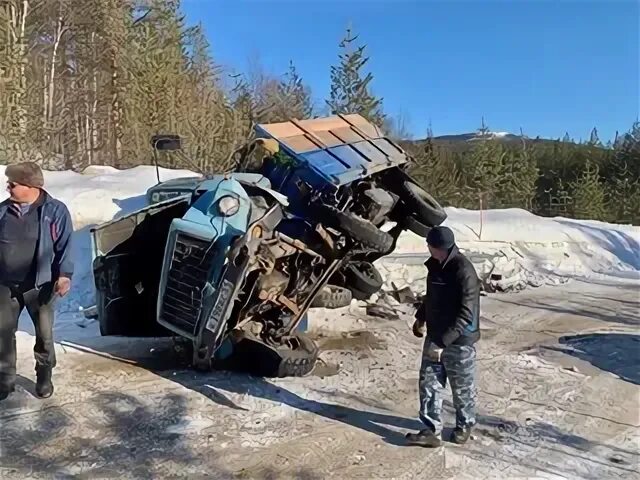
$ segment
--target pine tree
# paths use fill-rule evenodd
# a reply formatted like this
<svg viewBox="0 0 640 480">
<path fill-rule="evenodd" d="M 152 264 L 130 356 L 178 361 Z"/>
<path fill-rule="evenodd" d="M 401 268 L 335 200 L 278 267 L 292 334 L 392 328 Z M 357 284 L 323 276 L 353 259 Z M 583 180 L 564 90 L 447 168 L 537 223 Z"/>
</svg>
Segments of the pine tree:
<svg viewBox="0 0 640 480">
<path fill-rule="evenodd" d="M 490 135 L 490 130 L 488 126 L 485 122 L 484 116 L 483 118 L 482 116 L 481 125 L 477 130 L 477 136 L 483 138 L 488 138 Z"/>
<path fill-rule="evenodd" d="M 498 195 L 503 207 L 514 208 L 523 208 L 530 211 L 533 209 L 533 200 L 536 194 L 536 184 L 540 176 L 533 150 L 530 145 L 523 140 L 522 146 L 518 151 L 509 150 L 505 152 L 501 177 L 500 189 Z"/>
<path fill-rule="evenodd" d="M 611 220 L 617 222 L 640 224 L 640 123 L 636 122 L 628 133 L 616 138 L 614 146 L 614 153 L 608 180 L 608 190 L 611 201 Z"/>
<path fill-rule="evenodd" d="M 627 167 L 632 178 L 640 179 L 640 122 L 636 121 L 632 126 L 628 132 L 620 136 L 616 145 L 614 155 L 616 163 L 626 163 Z"/>
<path fill-rule="evenodd" d="M 311 117 L 313 113 L 313 106 L 309 87 L 305 85 L 301 77 L 298 73 L 293 61 L 290 61 L 289 68 L 283 79 L 277 85 L 277 93 L 279 101 L 275 109 L 275 113 L 280 119 L 276 121 L 285 121 L 291 118 L 304 119 Z"/>
<path fill-rule="evenodd" d="M 581 219 L 605 220 L 607 215 L 607 207 L 606 190 L 600 179 L 599 166 L 588 159 L 581 174 L 575 181 L 570 184 L 573 199 L 574 217 Z"/>
<path fill-rule="evenodd" d="M 481 126 L 478 130 L 479 139 L 475 140 L 476 144 L 465 161 L 465 173 L 466 205 L 470 208 L 477 208 L 482 200 L 482 208 L 498 208 L 501 204 L 499 196 L 505 180 L 504 170 L 505 166 L 505 158 L 508 154 L 504 146 L 498 141 L 487 136 L 490 131 L 483 118 Z"/>
<path fill-rule="evenodd" d="M 349 27 L 339 47 L 344 51 L 339 55 L 340 61 L 339 65 L 331 67 L 331 84 L 330 97 L 326 102 L 332 114 L 345 114 L 358 113 L 378 127 L 384 127 L 386 115 L 382 112 L 382 99 L 374 96 L 370 91 L 369 85 L 374 78 L 370 71 L 363 77 L 361 71 L 369 59 L 365 54 L 366 45 L 353 48 L 352 44 L 357 40 L 358 36 L 353 36 Z"/>
<path fill-rule="evenodd" d="M 461 191 L 461 176 L 455 163 L 447 160 L 436 152 L 431 136 L 424 141 L 423 147 L 414 155 L 414 163 L 411 169 L 411 174 L 424 189 L 436 197 L 440 203 L 446 206 L 454 205 L 458 202 Z"/>
<path fill-rule="evenodd" d="M 590 138 L 588 144 L 591 146 L 602 146 L 602 144 L 600 140 L 598 134 L 597 129 L 595 126 L 590 133 Z"/>
<path fill-rule="evenodd" d="M 434 134 L 433 135 L 433 130 L 431 121 L 430 120 L 427 130 L 427 137 L 431 139 L 433 138 Z"/>
<path fill-rule="evenodd" d="M 624 159 L 618 159 L 614 165 L 615 169 L 612 177 L 609 182 L 609 197 L 612 201 L 611 208 L 611 221 L 625 223 L 637 224 L 640 223 L 640 180 L 637 178 L 633 179 Z"/>
</svg>

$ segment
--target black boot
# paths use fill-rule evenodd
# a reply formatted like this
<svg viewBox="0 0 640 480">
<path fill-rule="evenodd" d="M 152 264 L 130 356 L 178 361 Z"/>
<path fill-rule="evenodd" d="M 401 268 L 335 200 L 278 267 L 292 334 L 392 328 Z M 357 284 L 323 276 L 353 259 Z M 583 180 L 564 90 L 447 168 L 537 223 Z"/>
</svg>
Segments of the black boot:
<svg viewBox="0 0 640 480">
<path fill-rule="evenodd" d="M 13 385 L 6 387 L 0 387 L 0 401 L 5 400 L 11 393 L 15 391 L 15 387 L 16 386 Z"/>
<path fill-rule="evenodd" d="M 451 435 L 451 442 L 458 444 L 463 444 L 467 442 L 470 437 L 471 433 L 471 427 L 456 427 Z"/>
<path fill-rule="evenodd" d="M 50 397 L 53 393 L 54 389 L 51 379 L 52 375 L 52 370 L 49 368 L 42 368 L 37 370 L 36 395 L 41 398 L 46 398 Z"/>
<path fill-rule="evenodd" d="M 428 429 L 424 429 L 417 433 L 408 433 L 405 437 L 410 445 L 422 446 L 423 447 L 433 448 L 441 446 L 442 442 L 440 438 L 434 432 L 427 428 Z"/>
</svg>

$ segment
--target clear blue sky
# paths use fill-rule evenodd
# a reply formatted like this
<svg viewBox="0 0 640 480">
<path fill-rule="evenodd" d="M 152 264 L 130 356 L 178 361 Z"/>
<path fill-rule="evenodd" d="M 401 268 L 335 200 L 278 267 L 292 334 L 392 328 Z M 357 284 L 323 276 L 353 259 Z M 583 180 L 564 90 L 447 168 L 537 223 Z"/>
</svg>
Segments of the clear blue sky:
<svg viewBox="0 0 640 480">
<path fill-rule="evenodd" d="M 246 70 L 249 58 L 257 53 L 267 71 L 284 74 L 291 58 L 314 93 L 314 99 L 321 104 L 328 95 L 330 66 L 337 62 L 338 44 L 349 21 L 372 57 L 367 67 L 374 75 L 372 90 L 384 98 L 385 112 L 394 115 L 404 113 L 415 136 L 424 136 L 430 120 L 435 135 L 474 131 L 484 117 L 491 130 L 518 133 L 521 126 L 528 136 L 561 137 L 566 130 L 574 139 L 587 138 L 595 125 L 603 141 L 613 137 L 616 130 L 626 131 L 639 115 L 640 12 L 638 0 L 506 0 L 500 1 L 360 0 L 183 0 L 182 7 L 189 23 L 202 22 L 216 61 L 237 70 Z"/>
</svg>

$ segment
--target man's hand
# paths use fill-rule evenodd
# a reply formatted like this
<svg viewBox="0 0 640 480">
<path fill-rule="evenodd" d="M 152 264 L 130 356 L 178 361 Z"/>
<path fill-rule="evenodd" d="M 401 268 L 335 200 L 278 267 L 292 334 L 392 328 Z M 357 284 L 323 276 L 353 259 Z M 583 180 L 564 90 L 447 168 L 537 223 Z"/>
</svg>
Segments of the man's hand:
<svg viewBox="0 0 640 480">
<path fill-rule="evenodd" d="M 412 327 L 413 333 L 416 337 L 421 338 L 426 334 L 426 323 L 423 321 L 419 320 L 415 320 L 413 325 Z"/>
<path fill-rule="evenodd" d="M 433 342 L 429 342 L 428 346 L 426 348 L 425 354 L 429 360 L 433 361 L 434 362 L 440 362 L 443 349 L 438 347 Z"/>
<path fill-rule="evenodd" d="M 64 297 L 69 291 L 71 286 L 71 281 L 69 278 L 65 277 L 59 277 L 59 278 L 55 285 L 55 293 L 57 293 L 60 297 Z"/>
</svg>

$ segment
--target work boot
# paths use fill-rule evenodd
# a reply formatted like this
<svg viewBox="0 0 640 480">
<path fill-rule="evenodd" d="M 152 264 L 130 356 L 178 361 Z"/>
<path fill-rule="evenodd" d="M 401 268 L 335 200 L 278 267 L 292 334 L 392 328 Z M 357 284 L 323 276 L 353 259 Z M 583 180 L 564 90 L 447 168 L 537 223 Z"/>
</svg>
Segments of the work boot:
<svg viewBox="0 0 640 480">
<path fill-rule="evenodd" d="M 442 443 L 440 437 L 434 433 L 434 432 L 427 428 L 428 429 L 424 429 L 417 433 L 408 433 L 405 437 L 410 445 L 413 445 L 431 448 L 439 447 Z"/>
<path fill-rule="evenodd" d="M 16 386 L 13 385 L 6 387 L 0 387 L 0 401 L 7 399 L 10 394 L 15 391 L 15 387 Z"/>
<path fill-rule="evenodd" d="M 51 380 L 52 372 L 51 368 L 43 368 L 37 370 L 36 395 L 41 398 L 48 398 L 53 394 L 54 388 Z"/>
<path fill-rule="evenodd" d="M 467 442 L 470 437 L 471 433 L 471 427 L 456 427 L 453 431 L 451 435 L 451 442 L 458 444 L 463 444 Z"/>
</svg>

